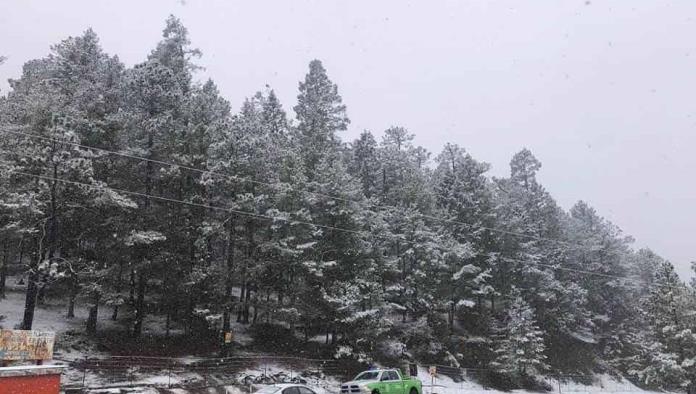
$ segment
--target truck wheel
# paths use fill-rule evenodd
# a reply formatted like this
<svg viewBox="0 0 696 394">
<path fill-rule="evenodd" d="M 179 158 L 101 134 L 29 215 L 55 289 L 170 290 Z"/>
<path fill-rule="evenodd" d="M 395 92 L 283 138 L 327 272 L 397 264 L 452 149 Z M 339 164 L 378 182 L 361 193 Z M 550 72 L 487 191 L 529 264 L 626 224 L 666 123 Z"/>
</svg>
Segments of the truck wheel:
<svg viewBox="0 0 696 394">
<path fill-rule="evenodd" d="M 417 389 L 415 388 L 411 388 L 410 393 L 408 394 L 419 394 Z"/>
</svg>

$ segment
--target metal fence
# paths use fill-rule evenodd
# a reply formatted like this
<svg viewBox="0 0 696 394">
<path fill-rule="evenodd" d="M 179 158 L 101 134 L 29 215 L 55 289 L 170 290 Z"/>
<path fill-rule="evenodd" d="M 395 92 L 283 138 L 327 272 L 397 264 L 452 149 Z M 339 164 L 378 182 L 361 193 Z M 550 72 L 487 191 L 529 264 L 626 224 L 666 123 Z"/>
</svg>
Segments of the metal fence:
<svg viewBox="0 0 696 394">
<path fill-rule="evenodd" d="M 66 393 L 87 391 L 93 389 L 138 387 L 175 388 L 200 388 L 233 385 L 247 388 L 251 391 L 255 385 L 282 383 L 293 383 L 314 384 L 324 381 L 329 377 L 339 380 L 347 379 L 358 371 L 355 366 L 338 360 L 289 357 L 246 356 L 242 357 L 203 358 L 119 357 L 86 359 L 68 362 L 68 367 L 63 377 L 63 385 Z"/>
<path fill-rule="evenodd" d="M 251 392 L 259 385 L 282 383 L 299 383 L 322 388 L 327 393 L 339 393 L 339 382 L 351 379 L 364 366 L 339 360 L 268 356 L 239 356 L 220 358 L 114 357 L 71 361 L 63 377 L 63 384 L 65 393 L 81 393 L 96 389 L 138 387 L 149 387 L 167 389 L 198 389 L 227 386 L 236 386 Z M 464 368 L 436 365 L 437 375 L 430 377 L 427 373 L 429 366 L 419 365 L 419 375 L 423 381 L 423 394 L 442 394 L 475 393 L 490 389 L 491 383 L 496 377 L 493 369 Z M 636 393 L 640 391 L 628 381 L 612 379 L 602 375 L 549 375 L 538 382 L 540 391 L 578 394 L 602 392 L 613 393 Z"/>
</svg>

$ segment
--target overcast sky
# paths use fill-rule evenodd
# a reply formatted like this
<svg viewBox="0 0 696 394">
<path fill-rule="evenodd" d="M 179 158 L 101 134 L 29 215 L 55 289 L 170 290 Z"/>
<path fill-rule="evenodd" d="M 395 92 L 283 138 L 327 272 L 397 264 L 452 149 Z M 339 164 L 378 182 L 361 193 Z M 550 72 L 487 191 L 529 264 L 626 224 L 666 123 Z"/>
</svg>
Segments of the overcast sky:
<svg viewBox="0 0 696 394">
<path fill-rule="evenodd" d="M 18 77 L 25 61 L 47 55 L 50 45 L 92 26 L 108 54 L 116 54 L 129 66 L 143 60 L 159 40 L 166 17 L 171 13 L 181 18 L 189 30 L 194 45 L 203 51 L 201 78 L 211 77 L 236 109 L 245 97 L 269 84 L 276 90 L 289 113 L 295 102 L 298 81 L 304 76 L 310 59 L 321 59 L 348 107 L 352 125 L 344 137 L 351 140 L 365 128 L 378 134 L 391 125 L 401 125 L 416 134 L 416 142 L 437 153 L 446 141 L 460 144 L 476 158 L 493 164 L 492 175 L 506 176 L 513 153 L 526 146 L 544 163 L 539 178 L 565 209 L 582 198 L 636 239 L 636 246 L 647 246 L 674 262 L 683 278 L 691 275 L 688 262 L 696 259 L 696 19 L 696 2 L 688 1 L 453 1 L 204 1 L 200 0 L 116 1 L 50 1 L 0 0 L 0 54 L 10 57 L 0 68 L 0 90 L 7 92 L 7 79 Z"/>
</svg>

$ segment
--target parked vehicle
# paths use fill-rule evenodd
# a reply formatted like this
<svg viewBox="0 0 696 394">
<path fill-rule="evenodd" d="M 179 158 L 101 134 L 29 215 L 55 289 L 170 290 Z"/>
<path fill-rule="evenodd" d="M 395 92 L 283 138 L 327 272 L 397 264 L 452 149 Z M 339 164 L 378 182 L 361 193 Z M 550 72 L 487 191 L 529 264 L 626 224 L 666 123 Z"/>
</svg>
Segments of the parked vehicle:
<svg viewBox="0 0 696 394">
<path fill-rule="evenodd" d="M 274 384 L 272 385 L 267 385 L 263 386 L 254 393 L 258 394 L 317 394 L 314 390 L 305 385 L 293 384 Z"/>
<path fill-rule="evenodd" d="M 422 394 L 422 382 L 416 378 L 404 377 L 400 371 L 396 369 L 378 369 L 361 372 L 352 381 L 341 384 L 341 394 Z"/>
</svg>

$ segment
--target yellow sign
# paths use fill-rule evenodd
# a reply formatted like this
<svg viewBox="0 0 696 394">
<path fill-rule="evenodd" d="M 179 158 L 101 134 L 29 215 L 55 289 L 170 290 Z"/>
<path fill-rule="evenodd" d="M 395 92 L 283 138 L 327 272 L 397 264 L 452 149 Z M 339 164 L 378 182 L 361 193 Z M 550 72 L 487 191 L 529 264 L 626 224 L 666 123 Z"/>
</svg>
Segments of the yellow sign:
<svg viewBox="0 0 696 394">
<path fill-rule="evenodd" d="M 52 359 L 55 336 L 54 332 L 49 332 L 30 330 L 6 330 L 0 330 L 0 360 L 8 361 L 15 360 L 48 360 Z"/>
<path fill-rule="evenodd" d="M 232 343 L 234 337 L 232 332 L 225 332 L 224 337 L 224 342 L 227 344 Z"/>
<path fill-rule="evenodd" d="M 429 368 L 429 372 L 431 376 L 436 376 L 437 374 L 437 370 L 436 366 L 430 366 Z"/>
</svg>

